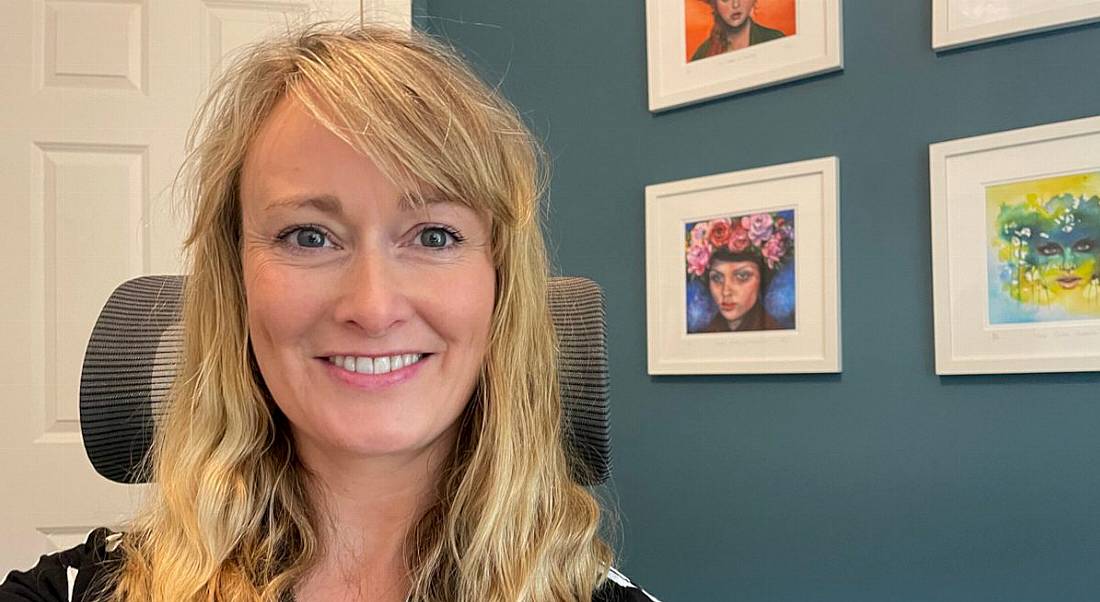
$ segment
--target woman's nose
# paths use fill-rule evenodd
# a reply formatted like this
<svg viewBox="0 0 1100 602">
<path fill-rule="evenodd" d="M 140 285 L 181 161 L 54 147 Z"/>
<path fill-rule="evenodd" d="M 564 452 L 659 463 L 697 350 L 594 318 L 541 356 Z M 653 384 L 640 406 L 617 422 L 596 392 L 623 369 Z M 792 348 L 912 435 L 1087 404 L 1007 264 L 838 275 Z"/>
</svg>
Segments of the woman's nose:
<svg viewBox="0 0 1100 602">
<path fill-rule="evenodd" d="M 335 317 L 338 322 L 360 328 L 367 336 L 381 337 L 398 325 L 408 320 L 412 312 L 402 280 L 400 266 L 396 266 L 383 252 L 368 252 L 355 255 L 348 268 L 340 277 L 339 294 L 335 308 Z"/>
</svg>

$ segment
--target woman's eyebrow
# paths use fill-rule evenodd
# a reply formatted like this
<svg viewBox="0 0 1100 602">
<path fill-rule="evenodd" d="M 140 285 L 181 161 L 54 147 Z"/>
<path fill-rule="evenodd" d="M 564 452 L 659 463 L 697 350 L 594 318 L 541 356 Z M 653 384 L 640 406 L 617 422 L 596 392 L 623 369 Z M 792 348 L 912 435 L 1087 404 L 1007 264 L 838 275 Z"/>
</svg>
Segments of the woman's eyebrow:
<svg viewBox="0 0 1100 602">
<path fill-rule="evenodd" d="M 301 197 L 293 197 L 276 200 L 268 204 L 266 210 L 314 208 L 323 213 L 332 215 L 335 217 L 341 217 L 343 213 L 342 205 L 337 197 L 327 194 L 321 195 L 313 195 Z"/>
</svg>

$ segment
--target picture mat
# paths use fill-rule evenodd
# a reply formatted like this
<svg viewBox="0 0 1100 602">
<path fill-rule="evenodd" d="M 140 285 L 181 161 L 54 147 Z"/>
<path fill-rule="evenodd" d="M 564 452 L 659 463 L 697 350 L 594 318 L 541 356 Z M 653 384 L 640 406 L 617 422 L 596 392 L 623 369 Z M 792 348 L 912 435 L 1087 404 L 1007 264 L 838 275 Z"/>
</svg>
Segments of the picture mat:
<svg viewBox="0 0 1100 602">
<path fill-rule="evenodd" d="M 944 49 L 994 40 L 1017 35 L 1075 25 L 1100 20 L 1100 0 L 933 0 L 933 49 Z"/>
<path fill-rule="evenodd" d="M 702 374 L 835 372 L 840 370 L 836 221 L 838 162 L 833 157 L 649 186 L 647 190 L 647 317 L 650 374 Z M 799 318 L 795 329 L 728 333 L 687 333 L 683 227 L 687 223 L 739 213 L 782 210 L 791 208 L 796 212 L 795 235 L 800 255 L 796 265 L 796 314 Z"/>
<path fill-rule="evenodd" d="M 989 320 L 986 236 L 974 234 L 979 229 L 984 231 L 986 186 L 1100 169 L 1100 118 L 1092 118 L 931 145 L 931 167 L 937 374 L 1100 370 L 1100 323 L 1090 320 L 991 325 Z"/>
<path fill-rule="evenodd" d="M 1096 4 L 1095 0 L 949 0 L 948 5 L 948 29 L 959 29 L 1010 20 L 1022 17 L 1027 17 L 1042 13 Z"/>
<path fill-rule="evenodd" d="M 701 100 L 754 89 L 820 73 L 842 68 L 840 6 L 841 0 L 797 0 L 797 33 L 792 36 L 701 60 L 689 62 L 684 60 L 685 36 L 685 16 L 681 4 L 660 0 L 646 0 L 649 111 L 666 110 Z"/>
</svg>

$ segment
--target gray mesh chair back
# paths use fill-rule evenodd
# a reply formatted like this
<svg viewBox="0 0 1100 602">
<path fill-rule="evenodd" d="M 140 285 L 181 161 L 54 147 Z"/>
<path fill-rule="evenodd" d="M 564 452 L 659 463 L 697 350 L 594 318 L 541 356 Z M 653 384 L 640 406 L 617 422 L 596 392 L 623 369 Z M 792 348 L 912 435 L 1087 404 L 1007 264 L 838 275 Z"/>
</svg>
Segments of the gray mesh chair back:
<svg viewBox="0 0 1100 602">
<path fill-rule="evenodd" d="M 145 482 L 149 477 L 142 472 L 143 461 L 149 450 L 158 418 L 165 410 L 166 396 L 176 374 L 176 366 L 183 342 L 180 321 L 184 276 L 144 276 L 121 284 L 107 301 L 94 328 L 85 354 L 80 387 L 80 420 L 85 449 L 95 469 L 106 478 L 123 483 Z M 608 417 L 608 374 L 604 304 L 601 289 L 593 282 L 584 278 L 564 277 L 550 280 L 549 303 L 560 346 L 560 382 L 564 416 L 563 437 L 576 481 L 590 486 L 605 481 L 610 471 L 610 443 Z"/>
</svg>

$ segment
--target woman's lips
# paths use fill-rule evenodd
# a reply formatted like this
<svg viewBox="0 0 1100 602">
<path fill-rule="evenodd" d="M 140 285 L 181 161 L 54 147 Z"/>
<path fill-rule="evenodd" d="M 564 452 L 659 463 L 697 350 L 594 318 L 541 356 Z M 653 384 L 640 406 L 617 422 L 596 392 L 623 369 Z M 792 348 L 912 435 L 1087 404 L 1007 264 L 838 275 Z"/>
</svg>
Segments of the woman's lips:
<svg viewBox="0 0 1100 602">
<path fill-rule="evenodd" d="M 382 374 L 364 374 L 350 371 L 331 363 L 325 358 L 318 358 L 318 361 L 323 362 L 323 369 L 340 382 L 358 389 L 371 391 L 383 389 L 403 383 L 415 377 L 423 366 L 434 358 L 434 354 L 425 354 L 420 361 L 408 366 Z"/>
<path fill-rule="evenodd" d="M 1082 280 L 1082 278 L 1075 276 L 1065 276 L 1057 279 L 1057 281 L 1062 288 L 1067 289 L 1071 289 L 1077 286 Z"/>
</svg>

